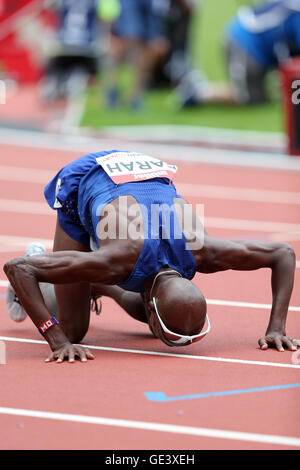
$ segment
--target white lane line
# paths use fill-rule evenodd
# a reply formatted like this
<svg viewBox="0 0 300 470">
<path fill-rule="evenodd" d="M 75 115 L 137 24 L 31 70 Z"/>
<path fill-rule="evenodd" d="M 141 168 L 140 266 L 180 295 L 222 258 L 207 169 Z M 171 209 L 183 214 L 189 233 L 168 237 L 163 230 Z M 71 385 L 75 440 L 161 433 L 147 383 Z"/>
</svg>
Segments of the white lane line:
<svg viewBox="0 0 300 470">
<path fill-rule="evenodd" d="M 231 301 L 222 300 L 208 299 L 207 302 L 209 305 L 222 306 L 239 307 L 246 308 L 261 309 L 265 309 L 269 310 L 272 308 L 272 304 L 251 303 L 252 302 Z M 288 311 L 295 311 L 300 312 L 300 307 L 290 306 Z"/>
<path fill-rule="evenodd" d="M 281 191 L 250 188 L 242 188 L 226 186 L 214 185 L 195 184 L 183 182 L 176 182 L 176 186 L 179 193 L 181 193 L 186 197 L 203 197 L 217 199 L 225 199 L 243 201 L 268 203 L 300 205 L 300 192 Z M 54 177 L 57 171 L 30 168 L 6 166 L 0 165 L 0 180 L 5 181 L 14 181 L 28 183 L 46 184 Z"/>
<path fill-rule="evenodd" d="M 256 309 L 269 310 L 273 307 L 272 306 L 271 304 L 264 304 L 247 302 L 237 301 L 232 301 L 213 299 L 206 299 L 206 301 L 208 305 L 220 306 L 225 306 L 241 308 L 249 308 Z M 289 311 L 294 312 L 300 312 L 300 307 L 293 306 L 289 306 Z M 8 285 L 8 281 L 6 280 L 0 280 L 0 287 L 2 287 L 6 288 Z"/>
<path fill-rule="evenodd" d="M 236 301 L 221 300 L 215 299 L 206 299 L 206 301 L 208 305 L 220 306 L 225 306 L 241 308 L 249 308 L 256 309 L 271 310 L 272 306 L 271 304 L 265 304 L 248 302 Z M 288 311 L 295 312 L 300 312 L 300 307 L 294 306 L 290 306 Z M 0 287 L 7 287 L 8 285 L 8 281 L 6 280 L 0 280 Z"/>
<path fill-rule="evenodd" d="M 204 428 L 161 423 L 109 418 L 103 417 L 79 415 L 75 414 L 59 413 L 43 411 L 11 408 L 5 407 L 0 407 L 0 414 L 15 416 L 20 416 L 32 418 L 89 424 L 118 427 L 129 429 L 137 429 L 147 431 L 164 432 L 168 433 L 188 435 L 193 436 L 242 441 L 296 447 L 300 447 L 300 438 L 294 437 L 274 435 L 233 431 L 216 429 Z"/>
<path fill-rule="evenodd" d="M 217 362 L 236 364 L 250 365 L 285 368 L 294 369 L 300 369 L 300 365 L 283 363 L 278 363 L 263 361 L 258 361 L 237 359 L 217 357 L 210 356 L 190 355 L 185 354 L 167 353 L 154 351 L 144 350 L 139 350 L 124 348 L 105 347 L 101 346 L 89 345 L 82 344 L 80 345 L 90 349 L 128 354 L 132 354 L 154 356 L 177 358 L 184 359 L 199 360 Z M 0 340 L 5 342 L 16 342 L 32 344 L 47 344 L 47 342 L 42 340 L 35 340 L 20 338 L 0 336 Z"/>
</svg>

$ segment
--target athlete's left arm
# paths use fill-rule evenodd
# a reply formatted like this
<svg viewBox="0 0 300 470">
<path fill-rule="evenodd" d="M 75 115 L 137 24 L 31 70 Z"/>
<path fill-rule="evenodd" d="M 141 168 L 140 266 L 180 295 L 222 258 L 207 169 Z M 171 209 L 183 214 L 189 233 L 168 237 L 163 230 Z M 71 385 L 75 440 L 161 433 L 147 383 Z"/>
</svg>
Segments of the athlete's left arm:
<svg viewBox="0 0 300 470">
<path fill-rule="evenodd" d="M 282 243 L 269 243 L 246 241 L 224 240 L 216 239 L 205 234 L 204 248 L 199 252 L 198 265 L 198 272 L 211 273 L 228 270 L 239 270 L 243 271 L 256 270 L 262 268 L 270 268 L 272 272 L 271 282 L 273 299 L 271 313 L 269 323 L 264 337 L 260 338 L 259 345 L 261 349 L 266 349 L 270 346 L 276 347 L 279 351 L 283 351 L 285 347 L 291 350 L 295 350 L 300 344 L 297 340 L 292 340 L 286 336 L 286 322 L 289 305 L 293 289 L 296 260 L 294 250 L 290 245 Z"/>
</svg>

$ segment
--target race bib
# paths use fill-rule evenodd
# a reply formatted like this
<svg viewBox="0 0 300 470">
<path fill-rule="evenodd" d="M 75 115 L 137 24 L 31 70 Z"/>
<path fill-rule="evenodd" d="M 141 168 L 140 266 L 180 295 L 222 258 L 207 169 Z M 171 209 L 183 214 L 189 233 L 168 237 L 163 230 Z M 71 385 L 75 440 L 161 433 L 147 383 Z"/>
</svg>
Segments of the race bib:
<svg viewBox="0 0 300 470">
<path fill-rule="evenodd" d="M 177 166 L 169 164 L 153 157 L 139 153 L 131 152 L 116 152 L 103 157 L 96 158 L 98 163 L 112 180 L 116 184 L 148 180 L 154 178 L 168 178 L 171 182 L 177 171 Z"/>
</svg>

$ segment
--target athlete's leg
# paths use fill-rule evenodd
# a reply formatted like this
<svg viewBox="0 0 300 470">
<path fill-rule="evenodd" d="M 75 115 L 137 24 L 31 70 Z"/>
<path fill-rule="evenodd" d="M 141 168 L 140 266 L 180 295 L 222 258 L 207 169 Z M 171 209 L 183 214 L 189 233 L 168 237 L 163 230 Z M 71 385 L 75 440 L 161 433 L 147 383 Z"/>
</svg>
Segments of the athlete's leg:
<svg viewBox="0 0 300 470">
<path fill-rule="evenodd" d="M 77 343 L 81 341 L 88 330 L 90 317 L 90 285 L 86 283 L 78 283 L 74 284 L 55 285 L 55 291 L 57 302 L 60 325 L 71 342 Z M 61 227 L 58 220 L 55 235 L 53 251 L 66 251 L 70 250 L 79 251 L 90 251 L 90 249 L 85 245 L 71 238 Z"/>
</svg>

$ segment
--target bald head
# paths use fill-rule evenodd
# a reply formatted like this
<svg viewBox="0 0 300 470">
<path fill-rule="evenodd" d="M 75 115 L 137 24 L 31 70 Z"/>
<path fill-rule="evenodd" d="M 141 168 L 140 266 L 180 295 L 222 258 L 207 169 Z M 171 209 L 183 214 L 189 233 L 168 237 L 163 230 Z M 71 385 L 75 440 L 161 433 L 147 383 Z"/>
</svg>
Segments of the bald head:
<svg viewBox="0 0 300 470">
<path fill-rule="evenodd" d="M 176 276 L 162 276 L 157 286 L 155 294 L 156 301 L 160 316 L 168 329 L 176 333 L 189 336 L 199 334 L 204 326 L 205 322 L 207 307 L 205 299 L 203 295 L 197 287 L 191 282 L 186 279 Z M 161 329 L 157 316 L 153 314 L 153 325 L 157 335 Z M 158 336 L 162 338 L 162 334 Z"/>
</svg>

